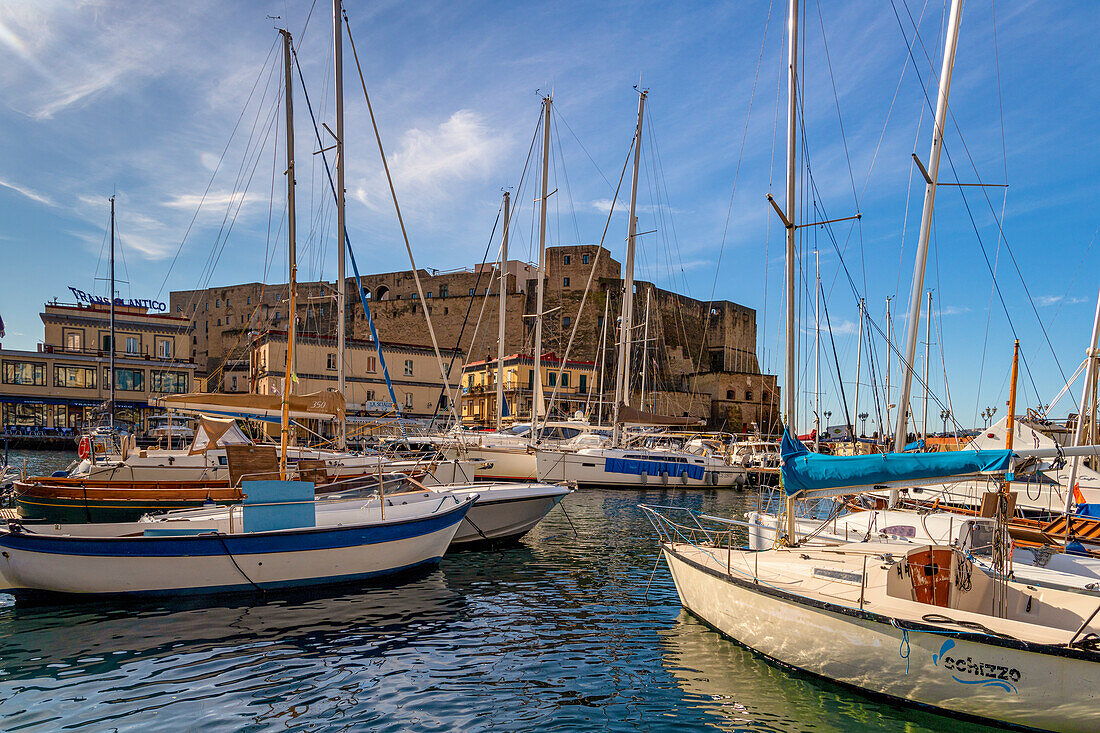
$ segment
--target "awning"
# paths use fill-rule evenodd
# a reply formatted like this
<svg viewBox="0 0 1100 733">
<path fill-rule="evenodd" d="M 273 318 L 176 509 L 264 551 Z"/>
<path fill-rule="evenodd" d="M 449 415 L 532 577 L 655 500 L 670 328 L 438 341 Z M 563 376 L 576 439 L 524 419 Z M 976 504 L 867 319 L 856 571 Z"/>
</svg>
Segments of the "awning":
<svg viewBox="0 0 1100 733">
<path fill-rule="evenodd" d="M 210 417 L 204 415 L 199 418 L 199 423 L 196 428 L 192 444 L 189 450 L 190 455 L 202 453 L 214 447 L 223 447 L 227 445 L 249 445 L 253 443 L 238 427 L 235 420 Z"/>
<path fill-rule="evenodd" d="M 282 405 L 282 395 L 203 393 L 189 393 L 180 395 L 170 395 L 150 401 L 158 407 L 198 413 L 215 414 L 231 417 L 250 418 L 277 421 L 281 419 Z M 322 391 L 303 395 L 291 395 L 289 399 L 289 417 L 299 419 L 331 419 L 342 421 L 345 413 L 345 401 L 340 393 L 333 391 Z"/>
</svg>

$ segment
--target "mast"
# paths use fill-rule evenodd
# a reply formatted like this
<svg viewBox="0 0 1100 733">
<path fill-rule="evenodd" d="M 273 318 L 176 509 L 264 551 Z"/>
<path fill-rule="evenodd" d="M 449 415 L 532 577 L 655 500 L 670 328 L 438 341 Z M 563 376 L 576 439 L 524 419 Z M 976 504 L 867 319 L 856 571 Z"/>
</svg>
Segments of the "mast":
<svg viewBox="0 0 1100 733">
<path fill-rule="evenodd" d="M 820 452 L 821 418 L 820 364 L 820 312 L 821 306 L 819 252 L 815 249 L 815 374 L 815 402 L 813 423 L 815 436 L 815 451 Z"/>
<path fill-rule="evenodd" d="M 295 176 L 291 60 L 291 34 L 286 30 L 279 30 L 283 37 L 284 55 L 286 154 L 288 243 L 289 304 L 286 359 L 284 385 L 282 397 L 280 455 L 280 479 L 287 480 L 287 449 L 290 436 L 289 401 L 293 381 L 294 347 L 296 335 L 296 229 L 295 206 Z"/>
<path fill-rule="evenodd" d="M 926 349 L 924 369 L 924 399 L 922 413 L 923 424 L 921 433 L 922 437 L 926 439 L 927 435 L 928 413 L 929 383 L 930 347 L 930 331 L 932 307 L 932 293 L 930 290 L 927 295 L 926 338 Z"/>
<path fill-rule="evenodd" d="M 645 315 L 645 321 L 643 335 L 641 388 L 640 407 L 644 411 L 646 407 L 646 392 L 647 378 L 649 331 L 650 307 L 651 289 L 647 289 L 647 293 Z"/>
<path fill-rule="evenodd" d="M 543 151 L 540 210 L 539 255 L 536 290 L 536 304 L 534 346 L 535 350 L 533 379 L 531 443 L 538 441 L 538 417 L 543 408 L 542 399 L 541 359 L 544 303 L 544 293 L 548 184 L 548 173 L 550 138 L 550 119 L 552 99 L 548 94 L 543 101 L 544 110 L 543 127 Z"/>
<path fill-rule="evenodd" d="M 1097 358 L 1100 354 L 1097 350 L 1100 339 L 1100 294 L 1099 292 L 1090 343 L 1087 353 L 1087 361 L 1077 422 L 1074 433 L 1074 447 L 1082 445 L 1084 434 L 1086 405 L 1090 399 L 1090 389 L 1093 393 L 1091 399 L 1094 403 L 1096 398 L 1094 384 L 1096 374 Z M 1076 483 L 1080 457 L 1074 456 L 1071 466 L 1064 512 L 1068 516 L 1072 509 L 1074 489 Z M 1069 530 L 1069 521 L 1067 517 L 1067 534 Z"/>
<path fill-rule="evenodd" d="M 906 412 L 909 404 L 918 331 L 933 210 L 937 188 L 938 176 L 952 75 L 961 18 L 961 0 L 952 0 L 940 78 L 932 142 L 927 171 L 921 166 L 926 179 L 924 203 L 913 279 L 910 293 L 906 348 L 901 389 L 898 402 L 899 409 L 895 434 L 894 449 L 899 452 L 904 449 L 906 434 Z"/>
<path fill-rule="evenodd" d="M 640 89 L 637 125 L 636 129 L 631 193 L 628 222 L 627 250 L 622 300 L 622 320 L 620 327 L 615 396 L 615 402 L 613 406 L 613 433 L 612 446 L 619 446 L 622 436 L 622 431 L 619 419 L 620 404 L 629 404 L 629 389 L 628 385 L 630 346 L 632 325 L 636 223 L 636 206 L 644 110 L 647 91 Z"/>
<path fill-rule="evenodd" d="M 798 0 L 789 0 L 789 31 L 787 145 L 786 218 L 786 261 L 785 368 L 785 425 L 793 434 L 797 435 L 795 418 L 796 412 L 797 378 L 795 359 L 796 341 L 795 306 L 796 252 L 795 203 L 797 124 L 796 118 L 797 100 L 797 80 L 796 71 L 798 44 Z"/>
<path fill-rule="evenodd" d="M 497 399 L 496 418 L 496 428 L 498 432 L 503 429 L 504 386 L 504 368 L 506 301 L 508 249 L 510 206 L 510 193 L 506 190 L 503 195 L 503 235 L 500 258 L 498 300 L 499 309 L 498 314 L 498 343 L 496 393 Z"/>
<path fill-rule="evenodd" d="M 863 332 L 864 306 L 864 299 L 860 297 L 859 308 L 859 327 L 857 341 L 857 363 L 855 389 L 854 406 L 853 419 L 859 419 L 859 399 L 861 368 L 862 342 Z M 854 442 L 856 436 L 852 436 Z"/>
<path fill-rule="evenodd" d="M 606 366 L 607 344 L 606 340 L 608 323 L 609 307 L 610 299 L 605 292 L 605 303 L 599 360 L 600 367 L 599 376 L 599 403 L 597 411 L 597 417 L 598 425 L 602 426 L 602 422 L 604 414 L 604 385 Z"/>
<path fill-rule="evenodd" d="M 110 384 L 109 399 L 109 426 L 113 429 L 114 425 L 115 409 L 116 378 L 115 371 L 116 332 L 115 309 L 115 214 L 115 196 L 111 196 L 110 201 L 111 210 L 110 255 L 110 302 L 109 306 L 110 312 L 109 318 L 110 340 L 109 363 Z"/>
<path fill-rule="evenodd" d="M 337 283 L 337 369 L 338 392 L 346 399 L 345 350 L 346 346 L 346 299 L 345 252 L 346 245 L 344 140 L 344 124 L 341 10 L 342 0 L 333 0 L 333 38 L 334 48 L 336 152 L 337 236 L 338 264 Z M 337 425 L 337 447 L 343 449 L 346 445 L 346 422 Z"/>
<path fill-rule="evenodd" d="M 888 296 L 887 301 L 887 425 L 879 424 L 879 439 L 886 445 L 887 431 L 890 427 L 890 369 L 891 357 L 893 357 L 893 319 L 890 315 L 890 299 Z"/>
</svg>

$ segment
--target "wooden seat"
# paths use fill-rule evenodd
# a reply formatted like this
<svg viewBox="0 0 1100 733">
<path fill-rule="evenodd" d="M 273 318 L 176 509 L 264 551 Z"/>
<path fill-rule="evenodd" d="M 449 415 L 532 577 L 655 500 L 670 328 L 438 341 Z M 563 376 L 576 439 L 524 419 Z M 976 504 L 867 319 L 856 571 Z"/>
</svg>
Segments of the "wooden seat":
<svg viewBox="0 0 1100 733">
<path fill-rule="evenodd" d="M 329 480 L 326 461 L 319 459 L 300 459 L 297 464 L 299 480 L 311 482 L 317 485 L 327 484 Z"/>
<path fill-rule="evenodd" d="M 241 481 L 264 480 L 279 480 L 279 462 L 276 447 L 272 445 L 228 445 L 226 450 L 230 482 L 230 487 L 239 487 Z"/>
</svg>

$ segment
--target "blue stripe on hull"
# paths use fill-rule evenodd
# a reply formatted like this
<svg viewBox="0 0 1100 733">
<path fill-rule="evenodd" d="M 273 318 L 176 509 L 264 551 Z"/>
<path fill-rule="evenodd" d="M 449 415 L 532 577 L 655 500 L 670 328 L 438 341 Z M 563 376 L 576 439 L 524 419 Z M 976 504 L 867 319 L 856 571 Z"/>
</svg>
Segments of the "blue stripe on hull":
<svg viewBox="0 0 1100 733">
<path fill-rule="evenodd" d="M 20 551 L 46 554 L 115 557 L 184 557 L 225 555 L 227 550 L 234 555 L 266 554 L 363 546 L 412 538 L 432 533 L 459 523 L 463 519 L 471 504 L 465 504 L 443 513 L 423 519 L 412 519 L 380 526 L 358 526 L 255 533 L 245 535 L 213 534 L 171 537 L 82 538 L 32 534 L 33 530 L 12 534 L 0 534 L 0 547 Z"/>
<path fill-rule="evenodd" d="M 150 598 L 159 597 L 213 595 L 250 592 L 263 591 L 272 591 L 310 586 L 326 586 L 367 582 L 402 575 L 411 575 L 432 569 L 440 563 L 442 556 L 438 556 L 400 567 L 363 573 L 284 581 L 262 582 L 252 585 L 245 583 L 233 585 L 164 589 L 103 593 L 68 593 L 26 588 L 6 589 L 2 592 L 11 595 L 19 602 L 55 599 L 90 601 L 106 598 Z"/>
</svg>

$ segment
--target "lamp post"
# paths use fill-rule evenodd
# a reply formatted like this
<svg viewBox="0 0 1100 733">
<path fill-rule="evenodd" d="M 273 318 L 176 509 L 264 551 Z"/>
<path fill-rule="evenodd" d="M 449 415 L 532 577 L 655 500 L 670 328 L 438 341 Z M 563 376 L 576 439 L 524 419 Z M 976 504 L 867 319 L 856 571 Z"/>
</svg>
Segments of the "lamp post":
<svg viewBox="0 0 1100 733">
<path fill-rule="evenodd" d="M 946 409 L 942 409 L 940 415 L 943 422 L 943 435 L 946 436 L 946 423 L 951 415 L 951 411 Z"/>
<path fill-rule="evenodd" d="M 862 423 L 861 428 L 861 437 L 865 437 L 865 431 L 866 421 L 869 416 L 868 412 L 861 412 L 858 416 Z"/>
</svg>

